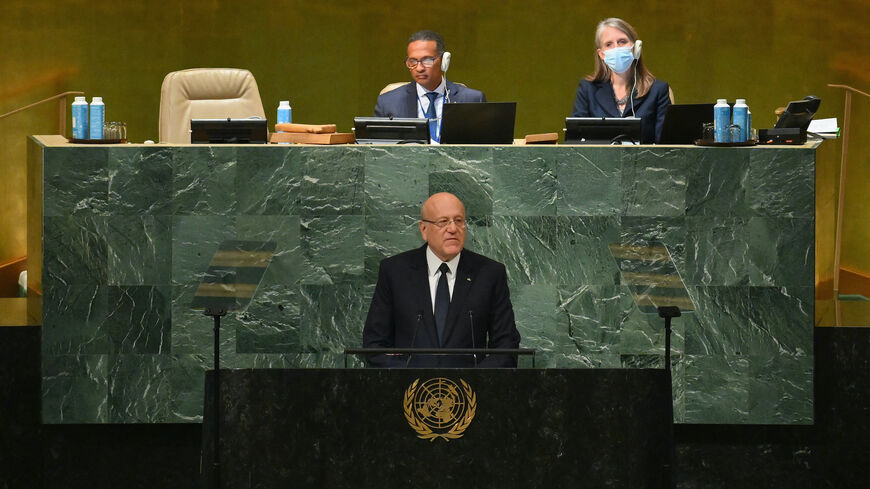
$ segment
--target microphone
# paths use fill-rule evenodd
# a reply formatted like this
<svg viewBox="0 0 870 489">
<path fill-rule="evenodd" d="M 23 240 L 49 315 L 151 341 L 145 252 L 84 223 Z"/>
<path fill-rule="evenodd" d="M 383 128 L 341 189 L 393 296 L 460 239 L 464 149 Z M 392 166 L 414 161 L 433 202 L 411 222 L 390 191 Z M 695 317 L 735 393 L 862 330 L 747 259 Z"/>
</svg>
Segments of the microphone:
<svg viewBox="0 0 870 489">
<path fill-rule="evenodd" d="M 473 312 L 473 310 L 469 310 L 468 313 L 470 323 L 472 343 L 472 348 L 476 348 L 475 344 L 476 345 L 474 333 Z M 477 353 L 473 354 L 475 369 L 477 366 L 477 356 L 476 354 Z"/>
<path fill-rule="evenodd" d="M 410 348 L 414 348 L 416 337 L 419 330 L 423 315 L 422 312 L 417 315 L 415 328 L 414 333 L 412 337 L 412 342 Z M 408 368 L 413 354 L 409 354 L 406 363 L 405 368 Z"/>
</svg>

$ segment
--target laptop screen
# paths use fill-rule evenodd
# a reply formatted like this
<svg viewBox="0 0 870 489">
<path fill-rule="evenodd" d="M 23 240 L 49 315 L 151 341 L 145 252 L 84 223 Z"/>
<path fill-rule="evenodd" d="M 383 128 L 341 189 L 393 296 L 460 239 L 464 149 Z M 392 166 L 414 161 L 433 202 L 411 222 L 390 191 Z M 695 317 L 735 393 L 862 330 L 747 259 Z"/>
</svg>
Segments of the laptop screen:
<svg viewBox="0 0 870 489">
<path fill-rule="evenodd" d="M 512 144 L 513 140 L 516 111 L 516 102 L 477 102 L 475 103 L 454 103 L 444 104 L 440 140 L 440 144 Z"/>
<path fill-rule="evenodd" d="M 709 103 L 701 104 L 675 104 L 668 106 L 662 129 L 659 144 L 694 144 L 695 140 L 702 138 L 702 124 L 713 122 L 713 104 Z"/>
</svg>

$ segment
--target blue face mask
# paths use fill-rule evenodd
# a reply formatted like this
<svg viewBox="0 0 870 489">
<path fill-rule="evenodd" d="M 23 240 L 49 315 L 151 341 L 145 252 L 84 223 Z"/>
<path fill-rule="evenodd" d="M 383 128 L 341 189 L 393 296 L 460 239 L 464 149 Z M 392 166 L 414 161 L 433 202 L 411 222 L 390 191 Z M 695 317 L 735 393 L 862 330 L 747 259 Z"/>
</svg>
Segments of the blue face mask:
<svg viewBox="0 0 870 489">
<path fill-rule="evenodd" d="M 618 47 L 604 51 L 604 61 L 611 70 L 618 74 L 623 73 L 629 69 L 634 59 L 634 56 L 632 52 L 632 47 Z"/>
</svg>

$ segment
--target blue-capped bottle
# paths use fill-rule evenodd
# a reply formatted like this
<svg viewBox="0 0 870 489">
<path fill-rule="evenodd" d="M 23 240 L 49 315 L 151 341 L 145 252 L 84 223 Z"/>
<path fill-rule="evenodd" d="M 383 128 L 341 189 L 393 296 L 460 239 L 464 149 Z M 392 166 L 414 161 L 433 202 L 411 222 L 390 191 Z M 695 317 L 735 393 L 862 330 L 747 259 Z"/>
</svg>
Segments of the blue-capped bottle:
<svg viewBox="0 0 870 489">
<path fill-rule="evenodd" d="M 714 106 L 714 127 L 715 137 L 714 141 L 718 143 L 730 142 L 729 129 L 731 122 L 731 109 L 726 99 L 718 99 L 716 104 Z"/>
<path fill-rule="evenodd" d="M 277 123 L 292 123 L 292 109 L 290 105 L 288 100 L 279 101 L 279 105 L 277 111 Z"/>
<path fill-rule="evenodd" d="M 84 96 L 76 96 L 74 101 L 72 104 L 72 117 L 73 139 L 88 139 L 88 131 L 89 115 L 88 104 Z"/>
<path fill-rule="evenodd" d="M 746 141 L 749 141 L 753 139 L 752 129 L 751 116 L 751 112 L 747 107 L 746 124 Z"/>
<path fill-rule="evenodd" d="M 89 110 L 89 139 L 103 139 L 103 127 L 105 119 L 105 106 L 102 100 L 102 97 L 93 97 Z"/>
<path fill-rule="evenodd" d="M 736 139 L 731 142 L 745 142 L 748 138 L 749 131 L 748 128 L 748 107 L 744 99 L 737 99 L 732 112 L 732 123 L 737 125 L 741 128 Z"/>
</svg>

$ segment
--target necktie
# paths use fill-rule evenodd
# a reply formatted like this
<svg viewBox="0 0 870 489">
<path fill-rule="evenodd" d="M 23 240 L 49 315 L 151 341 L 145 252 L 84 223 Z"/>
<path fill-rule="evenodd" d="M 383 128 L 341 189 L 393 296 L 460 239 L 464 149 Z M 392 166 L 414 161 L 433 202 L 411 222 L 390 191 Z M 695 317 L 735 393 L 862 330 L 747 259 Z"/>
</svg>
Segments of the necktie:
<svg viewBox="0 0 870 489">
<path fill-rule="evenodd" d="M 446 263 L 442 263 L 439 269 L 441 273 L 436 289 L 434 313 L 437 332 L 439 337 L 439 343 L 443 346 L 444 338 L 444 330 L 446 326 L 447 317 L 450 299 L 447 277 L 447 273 L 449 273 L 449 268 Z"/>
<path fill-rule="evenodd" d="M 429 119 L 429 126 L 430 136 L 432 140 L 438 142 L 439 140 L 437 129 L 437 116 L 436 111 L 435 102 L 439 94 L 436 92 L 429 92 L 425 94 L 429 99 L 430 103 L 428 109 L 425 114 L 426 118 Z"/>
</svg>

